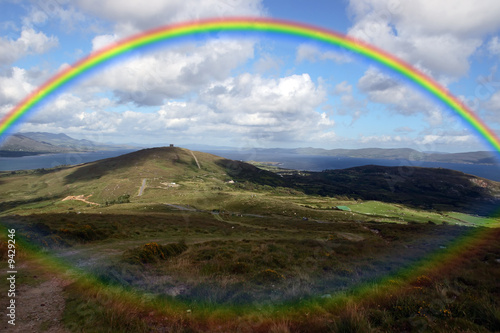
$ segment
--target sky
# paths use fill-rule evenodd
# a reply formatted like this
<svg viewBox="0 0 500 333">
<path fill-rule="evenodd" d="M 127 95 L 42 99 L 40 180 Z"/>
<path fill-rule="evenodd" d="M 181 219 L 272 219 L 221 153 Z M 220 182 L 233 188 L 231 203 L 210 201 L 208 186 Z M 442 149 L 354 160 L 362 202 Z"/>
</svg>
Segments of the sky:
<svg viewBox="0 0 500 333">
<path fill-rule="evenodd" d="M 453 152 L 491 150 L 464 122 L 417 87 L 375 64 L 328 46 L 306 40 L 265 36 L 229 36 L 221 34 L 205 38 L 191 39 L 140 52 L 89 74 L 54 97 L 16 128 L 16 132 L 41 132 L 64 133 L 73 137 L 104 143 L 133 143 L 147 145 L 198 144 L 244 148 L 296 147 L 341 148 L 412 148 L 422 151 Z M 397 0 L 167 0 L 0 0 L 0 118 L 8 113 L 16 104 L 60 70 L 89 54 L 123 38 L 160 26 L 199 19 L 244 16 L 277 18 L 326 28 L 367 42 L 411 64 L 441 84 L 470 107 L 492 129 L 500 135 L 500 75 L 497 71 L 500 57 L 500 2 L 496 0 L 415 0 L 411 1 Z"/>
</svg>

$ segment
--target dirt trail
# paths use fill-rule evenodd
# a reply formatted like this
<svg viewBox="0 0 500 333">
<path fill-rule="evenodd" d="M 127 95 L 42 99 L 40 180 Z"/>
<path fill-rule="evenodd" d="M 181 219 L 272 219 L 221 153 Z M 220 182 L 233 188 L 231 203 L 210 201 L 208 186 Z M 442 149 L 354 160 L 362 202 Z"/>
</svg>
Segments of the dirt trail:
<svg viewBox="0 0 500 333">
<path fill-rule="evenodd" d="M 2 314 L 2 321 L 1 325 L 2 331 L 11 333 L 18 332 L 40 332 L 63 333 L 69 332 L 61 323 L 62 315 L 65 305 L 65 301 L 63 295 L 63 288 L 69 283 L 61 279 L 52 276 L 52 278 L 36 286 L 26 286 L 21 285 L 16 295 L 16 315 L 15 326 L 8 324 L 6 320 L 6 316 Z"/>
<path fill-rule="evenodd" d="M 201 169 L 200 165 L 196 157 L 193 152 L 194 151 L 190 151 L 199 169 Z"/>
<path fill-rule="evenodd" d="M 88 199 L 93 195 L 91 194 L 87 196 L 82 195 L 74 196 L 68 196 L 63 199 L 62 200 L 62 201 L 71 200 L 76 200 L 84 202 L 88 204 L 96 205 L 100 205 L 97 203 L 91 202 L 86 199 Z"/>
<path fill-rule="evenodd" d="M 146 182 L 147 180 L 146 178 L 142 180 L 142 184 L 139 190 L 138 196 L 142 196 L 144 190 L 146 186 Z"/>
</svg>

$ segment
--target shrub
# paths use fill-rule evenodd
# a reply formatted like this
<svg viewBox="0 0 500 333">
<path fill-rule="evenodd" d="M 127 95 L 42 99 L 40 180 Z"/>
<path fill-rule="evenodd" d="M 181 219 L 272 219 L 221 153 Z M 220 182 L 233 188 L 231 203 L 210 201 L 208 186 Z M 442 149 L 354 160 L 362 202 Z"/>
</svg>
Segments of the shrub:
<svg viewBox="0 0 500 333">
<path fill-rule="evenodd" d="M 125 261 L 134 264 L 139 264 L 156 263 L 161 260 L 167 260 L 167 259 L 178 255 L 185 251 L 188 247 L 182 240 L 181 242 L 164 245 L 160 245 L 155 242 L 148 243 L 140 247 L 131 250 L 125 251 L 123 257 Z"/>
<path fill-rule="evenodd" d="M 286 278 L 281 274 L 280 274 L 274 270 L 270 269 L 267 269 L 262 271 L 255 275 L 253 281 L 259 284 L 271 283 L 275 283 L 283 281 Z"/>
<path fill-rule="evenodd" d="M 242 274 L 246 273 L 250 270 L 248 264 L 241 262 L 237 262 L 230 265 L 230 272 L 233 274 Z"/>
<path fill-rule="evenodd" d="M 114 204 L 130 203 L 130 194 L 125 194 L 121 195 L 116 199 L 110 201 L 106 201 L 105 204 L 106 206 Z"/>
<path fill-rule="evenodd" d="M 425 275 L 420 275 L 422 276 L 418 276 L 411 284 L 414 286 L 419 287 L 428 287 L 432 285 L 432 281 L 429 277 Z"/>
<path fill-rule="evenodd" d="M 63 228 L 59 229 L 59 235 L 64 238 L 71 239 L 80 242 L 84 243 L 93 241 L 100 240 L 107 238 L 107 235 L 103 231 L 96 229 L 93 225 L 86 224 L 86 225 L 74 227 L 75 228 Z"/>
</svg>

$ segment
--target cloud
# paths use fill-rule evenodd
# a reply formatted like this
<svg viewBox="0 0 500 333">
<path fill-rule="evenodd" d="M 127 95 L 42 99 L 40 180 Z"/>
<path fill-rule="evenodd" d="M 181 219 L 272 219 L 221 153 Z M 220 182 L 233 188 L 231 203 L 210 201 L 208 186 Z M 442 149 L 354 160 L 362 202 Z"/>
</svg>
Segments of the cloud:
<svg viewBox="0 0 500 333">
<path fill-rule="evenodd" d="M 58 38 L 53 36 L 49 37 L 42 32 L 37 32 L 31 28 L 24 27 L 21 33 L 17 40 L 11 40 L 3 38 L 0 38 L 0 65 L 9 65 L 29 54 L 42 54 L 55 47 L 58 46 Z"/>
<path fill-rule="evenodd" d="M 126 1 L 118 0 L 78 0 L 76 3 L 80 9 L 87 12 L 107 20 L 115 24 L 115 33 L 122 37 L 159 26 L 183 21 L 228 16 L 258 16 L 263 15 L 264 10 L 260 0 L 195 0 L 191 1 L 179 0 L 150 0 L 145 3 L 141 0 L 130 0 Z"/>
<path fill-rule="evenodd" d="M 384 104 L 387 108 L 393 112 L 407 116 L 412 115 L 421 114 L 425 115 L 428 122 L 433 125 L 437 125 L 442 122 L 444 116 L 441 108 L 410 86 L 404 84 L 372 67 L 371 66 L 359 80 L 357 85 L 359 90 L 367 95 L 370 102 Z"/>
<path fill-rule="evenodd" d="M 337 107 L 333 107 L 332 112 L 334 109 L 336 113 L 340 115 L 348 115 L 352 116 L 352 119 L 350 125 L 353 125 L 360 117 L 368 112 L 366 99 L 362 99 L 353 95 L 353 87 L 347 81 L 343 81 L 335 86 L 333 90 L 333 95 L 340 95 L 340 103 Z"/>
<path fill-rule="evenodd" d="M 319 61 L 329 60 L 333 61 L 337 63 L 345 63 L 353 61 L 350 57 L 340 52 L 332 51 L 322 51 L 317 47 L 313 45 L 309 44 L 301 44 L 297 47 L 296 56 L 296 62 L 300 63 L 304 61 L 314 62 Z"/>
<path fill-rule="evenodd" d="M 488 123 L 499 124 L 500 124 L 500 91 L 495 91 L 497 92 L 493 93 L 489 99 L 481 103 L 480 104 L 482 108 L 485 112 L 484 119 L 482 120 L 486 120 Z"/>
<path fill-rule="evenodd" d="M 273 73 L 279 73 L 280 68 L 284 65 L 284 63 L 282 59 L 275 57 L 272 56 L 268 54 L 263 54 L 265 55 L 261 55 L 254 65 L 254 68 L 256 72 L 261 74 L 264 73 L 268 72 Z"/>
<path fill-rule="evenodd" d="M 326 92 L 322 86 L 316 87 L 308 74 L 296 75 L 289 76 L 278 79 L 266 79 L 259 75 L 244 74 L 234 78 L 230 78 L 226 80 L 221 84 L 213 85 L 202 94 L 202 98 L 208 105 L 212 105 L 221 110 L 238 110 L 238 112 L 252 113 L 269 112 L 279 112 L 283 117 L 289 112 L 296 115 L 302 112 L 308 112 L 314 109 L 324 101 L 326 97 Z"/>
<path fill-rule="evenodd" d="M 26 97 L 30 92 L 34 90 L 35 86 L 28 82 L 29 80 L 29 73 L 25 69 L 14 67 L 6 73 L 6 76 L 0 76 L 0 87 L 3 87 L 0 90 L 0 105 L 9 109 L 19 102 L 22 98 Z"/>
<path fill-rule="evenodd" d="M 326 90 L 319 84 L 315 84 L 307 74 L 286 76 L 278 79 L 265 78 L 259 75 L 243 74 L 239 76 L 207 85 L 200 93 L 200 97 L 182 101 L 167 101 L 154 111 L 148 112 L 129 110 L 122 112 L 112 111 L 117 104 L 105 98 L 98 101 L 88 100 L 69 94 L 63 94 L 23 126 L 23 130 L 42 130 L 61 131 L 70 133 L 79 131 L 83 134 L 98 133 L 128 141 L 143 138 L 146 133 L 149 138 L 175 137 L 177 141 L 194 142 L 207 139 L 225 141 L 231 140 L 232 144 L 250 142 L 254 145 L 263 145 L 271 143 L 308 142 L 336 137 L 332 129 L 334 121 L 325 114 L 316 111 L 325 100 Z"/>
<path fill-rule="evenodd" d="M 107 34 L 103 35 L 99 35 L 93 38 L 92 43 L 92 52 L 99 50 L 113 43 L 117 42 L 119 38 L 116 34 Z"/>
<path fill-rule="evenodd" d="M 500 55 L 500 42 L 498 36 L 496 36 L 492 38 L 487 45 L 488 51 L 493 55 Z"/>
<path fill-rule="evenodd" d="M 245 134 L 245 136 L 256 140 L 260 138 L 265 141 L 289 142 L 302 140 L 307 141 L 313 140 L 317 136 L 330 131 L 335 122 L 324 113 L 320 113 L 315 110 L 326 100 L 326 90 L 320 83 L 317 87 L 312 81 L 308 74 L 293 75 L 276 79 L 268 79 L 259 75 L 243 74 L 235 78 L 230 78 L 221 83 L 212 85 L 201 93 L 200 100 L 215 112 L 214 119 L 219 119 L 221 123 L 230 124 L 235 127 L 226 129 L 230 132 L 234 131 Z"/>
<path fill-rule="evenodd" d="M 162 105 L 165 99 L 178 98 L 190 93 L 195 93 L 202 87 L 210 82 L 224 80 L 230 75 L 231 71 L 254 56 L 254 40 L 234 40 L 222 38 L 209 40 L 201 44 L 190 43 L 181 45 L 171 49 L 150 54 L 140 54 L 124 62 L 101 71 L 99 76 L 92 77 L 84 83 L 84 87 L 99 90 L 111 90 L 121 103 L 133 103 L 137 105 Z M 113 35 L 107 38 L 112 39 Z"/>
<path fill-rule="evenodd" d="M 453 6 L 446 2 L 418 0 L 412 1 L 394 1 L 390 2 L 379 0 L 350 0 L 349 9 L 355 23 L 349 31 L 349 35 L 356 37 L 375 45 L 405 60 L 438 78 L 446 77 L 455 79 L 466 74 L 469 69 L 469 59 L 483 42 L 483 38 L 500 27 L 500 22 L 497 17 L 500 10 L 500 2 L 493 0 L 488 0 L 477 2 L 462 0 L 453 1 Z"/>
<path fill-rule="evenodd" d="M 333 93 L 336 95 L 347 94 L 351 94 L 352 92 L 352 85 L 350 85 L 347 81 L 343 81 L 335 86 L 334 89 Z"/>
</svg>

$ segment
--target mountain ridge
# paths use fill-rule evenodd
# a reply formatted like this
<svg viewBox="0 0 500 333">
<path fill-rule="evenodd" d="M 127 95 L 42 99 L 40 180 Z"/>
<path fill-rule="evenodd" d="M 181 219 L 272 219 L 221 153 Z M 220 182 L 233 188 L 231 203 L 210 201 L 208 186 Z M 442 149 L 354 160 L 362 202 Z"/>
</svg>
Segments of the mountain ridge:
<svg viewBox="0 0 500 333">
<path fill-rule="evenodd" d="M 124 145 L 102 144 L 84 139 L 75 139 L 63 133 L 54 134 L 45 132 L 25 132 L 14 134 L 6 138 L 0 145 L 0 157 L 17 157 L 53 153 L 64 153 L 89 152 L 131 148 L 130 146 Z"/>
</svg>

